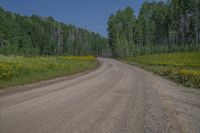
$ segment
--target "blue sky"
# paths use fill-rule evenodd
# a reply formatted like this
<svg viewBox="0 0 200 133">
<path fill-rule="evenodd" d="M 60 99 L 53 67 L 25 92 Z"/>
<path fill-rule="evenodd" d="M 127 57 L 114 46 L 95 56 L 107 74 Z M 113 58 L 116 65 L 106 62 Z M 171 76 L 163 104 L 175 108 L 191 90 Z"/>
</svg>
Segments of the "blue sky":
<svg viewBox="0 0 200 133">
<path fill-rule="evenodd" d="M 142 3 L 145 1 L 143 0 L 0 0 L 0 6 L 4 8 L 6 10 L 21 14 L 22 15 L 29 15 L 36 14 L 42 16 L 51 16 L 57 20 L 63 22 L 67 24 L 72 24 L 79 27 L 85 28 L 91 31 L 99 33 L 103 36 L 107 36 L 107 24 L 106 24 L 109 16 L 113 13 L 119 9 L 123 9 L 127 6 L 132 6 L 135 11 L 136 15 L 138 14 Z"/>
</svg>

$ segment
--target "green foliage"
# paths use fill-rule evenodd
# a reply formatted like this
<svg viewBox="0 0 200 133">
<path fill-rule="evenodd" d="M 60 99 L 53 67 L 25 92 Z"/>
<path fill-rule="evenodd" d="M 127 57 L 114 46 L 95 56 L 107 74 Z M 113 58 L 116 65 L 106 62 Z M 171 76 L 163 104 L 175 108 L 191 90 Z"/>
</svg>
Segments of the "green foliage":
<svg viewBox="0 0 200 133">
<path fill-rule="evenodd" d="M 9 80 L 11 77 L 16 76 L 17 76 L 21 69 L 22 69 L 20 64 L 12 63 L 5 63 L 1 62 L 0 65 L 0 80 Z"/>
<path fill-rule="evenodd" d="M 106 38 L 102 37 L 98 34 L 90 32 L 84 29 L 78 28 L 74 26 L 61 23 L 54 20 L 53 18 L 49 17 L 46 18 L 35 15 L 29 17 L 25 16 L 20 16 L 19 14 L 15 14 L 10 12 L 7 12 L 0 8 L 0 54 L 7 55 L 28 55 L 32 56 L 39 55 L 94 55 L 96 56 L 109 54 L 109 48 L 108 43 Z"/>
<path fill-rule="evenodd" d="M 136 20 L 135 16 L 133 16 L 134 11 L 129 7 L 128 7 L 122 11 L 120 10 L 115 14 L 111 15 L 108 22 L 109 40 L 110 46 L 112 51 L 112 55 L 115 56 L 128 56 L 130 52 L 132 49 L 133 44 L 135 43 L 134 36 L 135 35 L 137 31 L 135 29 Z"/>
<path fill-rule="evenodd" d="M 179 69 L 173 68 L 164 68 L 160 70 L 159 74 L 163 76 L 165 76 L 173 80 L 183 84 L 187 86 L 196 88 L 200 88 L 200 71 L 197 71 L 184 69 L 177 68 Z"/>
<path fill-rule="evenodd" d="M 12 56 L 0 56 L 0 88 L 4 88 L 4 87 L 20 85 L 35 82 L 42 80 L 53 78 L 60 76 L 69 75 L 77 73 L 84 71 L 88 69 L 94 68 L 97 64 L 96 58 L 93 56 L 83 56 L 79 57 L 73 56 L 48 57 L 30 57 L 16 56 L 18 57 Z"/>
<path fill-rule="evenodd" d="M 133 57 L 127 58 L 131 61 L 133 61 L 141 64 L 150 65 L 164 66 L 179 67 L 199 67 L 200 69 L 200 53 L 198 52 L 185 52 L 187 53 L 164 54 L 159 54 L 149 55 Z"/>
<path fill-rule="evenodd" d="M 109 43 L 111 47 L 112 55 L 118 57 L 140 55 L 158 53 L 185 52 L 184 51 L 200 51 L 199 41 L 200 42 L 200 8 L 200 1 L 196 0 L 170 0 L 168 3 L 161 2 L 150 1 L 152 2 L 145 1 L 142 6 L 139 14 L 137 18 L 135 17 L 133 9 L 129 7 L 125 8 L 124 10 L 120 10 L 115 13 L 111 15 L 108 21 Z"/>
<path fill-rule="evenodd" d="M 187 52 L 185 53 L 163 54 L 149 55 L 135 57 L 131 57 L 125 58 L 123 60 L 129 63 L 132 63 L 161 75 L 178 82 L 190 87 L 199 88 L 200 88 L 200 52 Z"/>
</svg>

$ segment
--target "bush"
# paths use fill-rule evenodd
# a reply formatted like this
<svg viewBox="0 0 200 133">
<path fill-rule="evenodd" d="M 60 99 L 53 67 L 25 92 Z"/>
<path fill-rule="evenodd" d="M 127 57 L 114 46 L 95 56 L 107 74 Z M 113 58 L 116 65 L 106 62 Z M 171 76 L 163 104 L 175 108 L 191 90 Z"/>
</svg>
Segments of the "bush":
<svg viewBox="0 0 200 133">
<path fill-rule="evenodd" d="M 9 63 L 0 63 L 0 79 L 7 80 L 13 77 L 13 76 L 17 76 L 19 71 L 20 71 L 22 67 L 21 64 L 19 64 L 11 63 L 13 64 Z"/>
<path fill-rule="evenodd" d="M 160 74 L 163 76 L 166 76 L 171 79 L 181 83 L 187 86 L 191 87 L 200 88 L 200 72 L 196 71 L 189 70 L 177 68 L 163 68 L 160 70 Z"/>
</svg>

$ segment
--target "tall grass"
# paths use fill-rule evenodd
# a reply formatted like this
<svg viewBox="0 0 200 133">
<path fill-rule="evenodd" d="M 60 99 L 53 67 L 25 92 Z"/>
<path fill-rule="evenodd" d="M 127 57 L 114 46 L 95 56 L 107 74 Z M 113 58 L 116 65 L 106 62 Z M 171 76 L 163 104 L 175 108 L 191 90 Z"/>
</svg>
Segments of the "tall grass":
<svg viewBox="0 0 200 133">
<path fill-rule="evenodd" d="M 127 62 L 141 67 L 154 72 L 161 75 L 166 77 L 170 79 L 178 82 L 184 84 L 184 85 L 189 87 L 200 88 L 200 52 L 188 52 L 184 53 L 180 53 L 166 54 L 161 54 L 149 55 L 134 57 L 123 58 L 122 60 Z"/>
<path fill-rule="evenodd" d="M 53 78 L 66 75 L 69 75 L 81 72 L 95 67 L 97 64 L 95 57 L 91 56 L 84 56 L 80 57 L 72 56 L 68 57 L 64 56 L 56 57 L 24 57 L 20 56 L 14 57 L 16 56 L 0 56 L 0 88 L 4 88 L 10 86 L 22 85 L 24 84 L 36 82 L 42 80 L 50 79 Z"/>
</svg>

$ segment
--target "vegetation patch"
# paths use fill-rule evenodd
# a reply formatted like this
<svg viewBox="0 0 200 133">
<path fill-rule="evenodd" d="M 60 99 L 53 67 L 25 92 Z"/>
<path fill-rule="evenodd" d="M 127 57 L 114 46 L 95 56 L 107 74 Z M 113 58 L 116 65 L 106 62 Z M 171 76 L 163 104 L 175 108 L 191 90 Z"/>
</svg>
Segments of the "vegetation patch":
<svg viewBox="0 0 200 133">
<path fill-rule="evenodd" d="M 77 73 L 96 67 L 98 63 L 97 62 L 96 58 L 93 56 L 79 56 L 81 57 L 75 56 L 69 56 L 49 57 L 33 57 L 13 56 L 0 56 L 0 88 L 2 88 L 30 83 L 53 78 L 61 76 L 74 74 Z"/>
<path fill-rule="evenodd" d="M 67 56 L 65 57 L 64 58 L 64 59 L 69 60 L 81 60 L 92 61 L 96 59 L 96 57 L 92 56 Z"/>
<path fill-rule="evenodd" d="M 152 71 L 159 75 L 164 76 L 172 80 L 180 83 L 186 86 L 196 88 L 200 88 L 200 52 L 188 52 L 186 53 L 182 53 L 166 54 L 146 55 L 142 56 L 132 57 L 122 58 L 121 60 L 126 62 L 132 64 L 136 65 L 150 71 Z"/>
<path fill-rule="evenodd" d="M 106 38 L 101 36 L 97 33 L 91 32 L 85 29 L 76 27 L 72 25 L 68 25 L 57 21 L 51 17 L 41 17 L 37 15 L 25 16 L 7 11 L 0 6 L 0 54 L 7 55 L 13 55 L 34 56 L 38 55 L 42 56 L 51 55 L 91 55 L 100 56 L 105 54 L 109 51 L 109 47 L 108 42 Z"/>
</svg>

